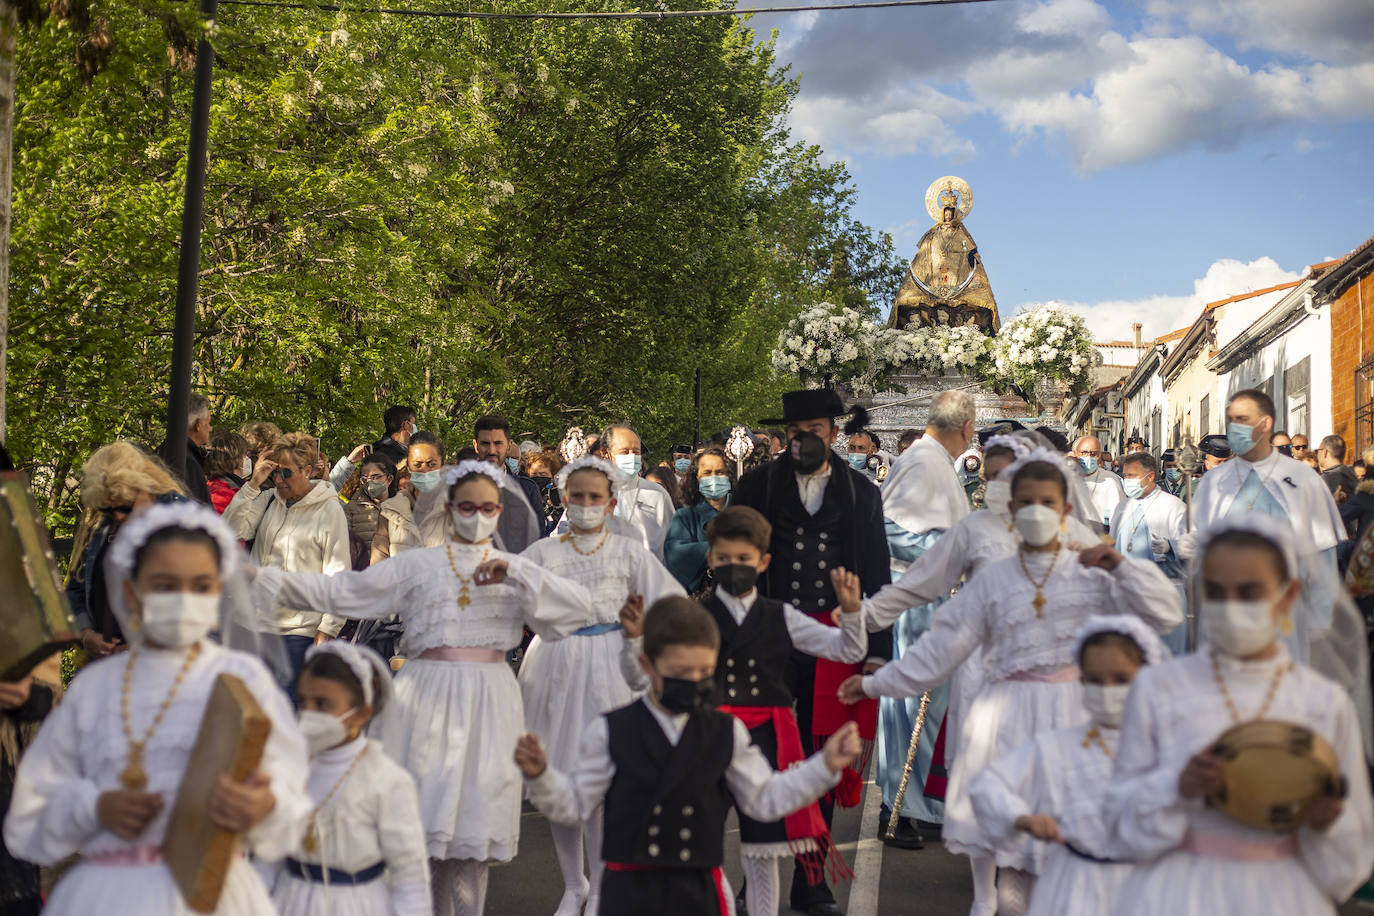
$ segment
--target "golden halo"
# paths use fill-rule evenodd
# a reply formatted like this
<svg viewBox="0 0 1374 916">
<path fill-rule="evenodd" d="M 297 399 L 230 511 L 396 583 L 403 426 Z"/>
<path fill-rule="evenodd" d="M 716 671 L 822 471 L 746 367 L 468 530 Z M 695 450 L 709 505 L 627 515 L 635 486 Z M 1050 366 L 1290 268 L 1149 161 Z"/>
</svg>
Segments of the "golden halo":
<svg viewBox="0 0 1374 916">
<path fill-rule="evenodd" d="M 952 191 L 958 195 L 958 213 L 961 221 L 967 217 L 973 205 L 973 196 L 968 184 L 963 179 L 956 176 L 944 176 L 933 182 L 928 189 L 925 196 L 925 205 L 928 213 L 935 222 L 942 222 L 942 208 L 940 202 L 941 192 Z"/>
</svg>

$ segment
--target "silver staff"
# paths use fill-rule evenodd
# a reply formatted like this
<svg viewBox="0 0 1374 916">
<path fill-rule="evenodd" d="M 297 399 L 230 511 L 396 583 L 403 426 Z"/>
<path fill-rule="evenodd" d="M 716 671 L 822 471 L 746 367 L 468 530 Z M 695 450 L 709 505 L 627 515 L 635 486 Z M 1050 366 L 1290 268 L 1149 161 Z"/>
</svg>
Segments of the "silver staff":
<svg viewBox="0 0 1374 916">
<path fill-rule="evenodd" d="M 896 831 L 913 766 L 920 736 L 922 732 L 932 694 L 927 689 L 922 695 L 911 737 L 901 779 L 895 797 L 885 836 L 888 840 L 895 838 Z"/>
</svg>

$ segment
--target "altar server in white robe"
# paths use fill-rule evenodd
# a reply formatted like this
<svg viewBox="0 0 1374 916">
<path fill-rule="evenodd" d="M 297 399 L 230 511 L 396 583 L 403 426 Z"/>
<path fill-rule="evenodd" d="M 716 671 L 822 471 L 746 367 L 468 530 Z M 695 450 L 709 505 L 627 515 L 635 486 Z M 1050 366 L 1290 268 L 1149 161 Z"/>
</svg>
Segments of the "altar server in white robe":
<svg viewBox="0 0 1374 916">
<path fill-rule="evenodd" d="M 1007 470 L 1016 458 L 1029 454 L 1041 441 L 1038 435 L 1029 431 L 989 438 L 983 456 L 983 471 L 988 481 L 985 499 L 986 508 L 965 516 L 902 573 L 900 578 L 864 602 L 870 629 L 876 631 L 894 623 L 907 609 L 946 598 L 961 581 L 970 578 L 992 562 L 1016 555 L 1019 541 L 1012 525 L 1010 506 L 1011 477 Z M 944 724 L 944 767 L 946 778 L 958 757 L 959 740 L 968 708 L 984 684 L 982 647 L 976 648 L 952 676 Z M 991 912 L 996 907 L 995 890 L 996 863 L 991 857 L 973 857 L 972 861 L 976 912 Z M 1097 534 L 1074 512 L 1065 517 L 1065 544 L 1092 545 L 1098 540 Z"/>
<path fill-rule="evenodd" d="M 525 550 L 522 556 L 548 571 L 584 586 L 592 598 L 591 614 L 569 639 L 547 642 L 537 635 L 529 646 L 519 676 L 525 707 L 527 730 L 542 737 L 551 764 L 560 770 L 573 767 L 588 726 L 601 715 L 629 703 L 634 697 L 619 668 L 624 639 L 618 613 L 632 594 L 649 606 L 661 597 L 686 595 L 680 584 L 640 540 L 611 532 L 607 523 L 620 495 L 637 490 L 613 465 L 598 457 L 584 456 L 563 467 L 556 480 L 571 526 L 567 533 L 540 540 Z M 596 811 L 582 827 L 551 824 L 566 890 L 555 916 L 577 916 L 585 902 L 589 912 L 596 912 L 601 875 L 601 813 Z M 584 838 L 590 878 L 583 873 Z"/>
<path fill-rule="evenodd" d="M 588 590 L 521 557 L 496 550 L 490 543 L 503 507 L 499 496 L 507 474 L 484 462 L 463 461 L 444 477 L 453 539 L 441 546 L 412 550 L 361 572 L 328 576 L 257 569 L 259 588 L 278 592 L 279 605 L 322 609 L 346 618 L 375 619 L 398 613 L 406 628 L 403 648 L 409 659 L 396 677 L 394 705 L 374 727 L 387 753 L 416 778 L 431 865 L 433 899 L 437 916 L 480 914 L 484 909 L 488 863 L 510 861 L 517 852 L 522 786 L 513 760 L 495 749 L 509 747 L 524 730 L 524 715 L 519 686 L 504 653 L 520 642 L 524 624 L 546 640 L 564 638 L 586 623 L 592 612 Z"/>
<path fill-rule="evenodd" d="M 1227 439 L 1236 457 L 1205 473 L 1193 499 L 1193 530 L 1204 530 L 1223 518 L 1259 513 L 1278 519 L 1290 528 L 1299 551 L 1299 574 L 1303 587 L 1292 617 L 1292 632 L 1281 637 L 1297 661 L 1307 662 L 1312 635 L 1330 627 L 1335 595 L 1322 593 L 1322 583 L 1338 581 L 1330 576 L 1310 577 L 1320 568 L 1335 571 L 1335 545 L 1347 536 L 1337 508 L 1322 478 L 1301 462 L 1280 453 L 1270 444 L 1276 416 L 1272 399 L 1260 390 L 1243 390 L 1232 395 L 1227 407 Z M 1195 551 L 1192 535 L 1180 540 L 1180 555 L 1187 560 Z"/>
<path fill-rule="evenodd" d="M 311 806 L 305 792 L 306 748 L 288 701 L 267 666 L 247 652 L 225 647 L 208 638 L 213 629 L 226 643 L 253 632 L 251 603 L 242 603 L 241 550 L 232 532 L 211 507 L 184 502 L 156 505 L 132 517 L 120 530 L 105 564 L 113 609 L 132 647 L 83 667 L 45 722 L 20 764 L 4 829 L 5 846 L 18 858 L 50 867 L 77 853 L 80 857 L 48 897 L 45 914 L 135 916 L 191 914 L 161 854 L 171 813 L 199 732 L 207 700 L 220 673 L 241 679 L 272 722 L 259 771 L 242 784 L 222 778 L 205 816 L 219 826 L 240 832 L 245 849 L 259 856 L 279 858 L 295 845 Z M 266 887 L 245 858 L 232 859 L 216 912 L 220 916 L 254 916 L 274 912 Z"/>
<path fill-rule="evenodd" d="M 1301 586 L 1294 574 L 1302 562 L 1286 524 L 1257 515 L 1221 519 L 1199 535 L 1200 621 L 1209 647 L 1142 671 L 1127 701 L 1114 771 L 1105 806 L 1115 854 L 1142 862 L 1128 878 L 1111 912 L 1123 916 L 1167 913 L 1179 916 L 1247 916 L 1258 913 L 1329 914 L 1363 882 L 1374 866 L 1374 812 L 1359 717 L 1347 689 L 1294 659 L 1278 637 L 1291 618 Z M 1207 750 L 1226 729 L 1249 720 L 1280 720 L 1304 724 L 1330 742 L 1349 787 L 1344 798 L 1326 797 L 1314 804 L 1305 824 L 1292 833 L 1276 833 L 1243 825 L 1203 801 L 1222 786 L 1221 762 Z"/>
<path fill-rule="evenodd" d="M 1071 456 L 1076 459 L 1084 483 L 1090 495 L 1095 510 L 1093 522 L 1101 525 L 1105 531 L 1116 508 L 1125 496 L 1122 480 L 1114 472 L 1100 464 L 1102 449 L 1100 440 L 1093 436 L 1084 436 L 1076 440 Z"/>
<path fill-rule="evenodd" d="M 286 859 L 270 867 L 273 902 L 281 916 L 428 916 L 432 911 L 424 832 L 413 777 L 387 755 L 380 744 L 363 733 L 368 723 L 386 708 L 392 693 L 392 675 L 386 663 L 372 650 L 344 640 L 331 640 L 310 648 L 297 686 L 300 724 L 311 755 L 308 790 L 313 811 L 297 845 Z"/>
<path fill-rule="evenodd" d="M 1118 506 L 1111 519 L 1109 533 L 1118 551 L 1124 555 L 1155 563 L 1183 592 L 1185 569 L 1177 551 L 1178 540 L 1186 534 L 1186 506 L 1181 500 L 1158 485 L 1159 474 L 1158 463 L 1147 451 L 1128 453 L 1122 460 L 1123 485 L 1127 496 Z M 1173 655 L 1187 652 L 1187 628 L 1185 623 L 1165 636 L 1165 641 Z"/>
<path fill-rule="evenodd" d="M 926 431 L 901 455 L 882 487 L 883 512 L 894 578 L 932 549 L 970 510 L 968 499 L 955 470 L 954 459 L 967 449 L 975 430 L 976 401 L 968 391 L 945 391 L 932 400 Z M 882 698 L 879 709 L 877 781 L 881 791 L 884 815 L 891 808 L 902 776 L 913 726 L 920 706 L 919 698 Z M 902 816 L 937 824 L 943 822 L 944 804 L 939 797 L 929 797 L 924 790 L 935 763 L 935 746 L 945 719 L 950 690 L 943 685 L 932 691 L 915 763 L 913 789 L 905 795 Z M 893 626 L 893 659 L 898 659 L 928 630 L 932 614 L 950 593 L 946 592 L 909 606 L 878 629 Z M 895 845 L 919 847 L 919 839 L 910 824 L 902 822 Z"/>
<path fill-rule="evenodd" d="M 1101 916 L 1112 912 L 1117 893 L 1132 864 L 1113 859 L 1102 810 L 1118 742 L 1121 716 L 1132 682 L 1142 665 L 1157 665 L 1171 657 L 1163 642 L 1138 618 L 1127 614 L 1095 615 L 1080 629 L 1074 654 L 1081 669 L 1088 724 L 1041 733 L 1025 745 L 985 768 L 970 786 L 970 799 L 981 822 L 1002 835 L 1023 832 L 1046 844 L 1045 861 L 1031 891 L 1027 916 Z"/>
<path fill-rule="evenodd" d="M 1045 854 L 1028 838 L 994 838 L 978 823 L 967 797 L 967 785 L 984 766 L 1043 731 L 1080 724 L 1086 720 L 1073 652 L 1074 636 L 1086 618 L 1107 608 L 1140 616 L 1157 631 L 1172 629 L 1183 619 L 1177 591 L 1154 565 L 1123 557 L 1105 543 L 1074 553 L 1059 542 L 1070 507 L 1066 474 L 1074 473 L 1057 453 L 1036 450 L 1011 466 L 1013 520 L 1023 543 L 1016 556 L 989 564 L 934 614 L 930 631 L 901 659 L 866 677 L 853 677 L 840 686 L 841 699 L 848 701 L 877 696 L 914 696 L 945 681 L 974 650 L 982 646 L 987 683 L 973 703 L 964 724 L 947 796 L 943 836 L 946 847 L 958 854 L 995 858 L 1003 872 L 999 879 L 998 898 L 1024 899 L 1028 875 L 1038 870 Z"/>
</svg>

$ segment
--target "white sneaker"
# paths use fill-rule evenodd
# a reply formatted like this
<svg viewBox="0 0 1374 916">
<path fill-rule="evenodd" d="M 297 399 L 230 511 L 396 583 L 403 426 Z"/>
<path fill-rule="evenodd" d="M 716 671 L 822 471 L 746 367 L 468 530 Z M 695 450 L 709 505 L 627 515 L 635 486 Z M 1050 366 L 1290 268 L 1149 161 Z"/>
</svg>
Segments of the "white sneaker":
<svg viewBox="0 0 1374 916">
<path fill-rule="evenodd" d="M 997 908 L 996 902 L 986 903 L 982 903 L 975 901 L 971 908 L 969 916 L 996 916 Z"/>
</svg>

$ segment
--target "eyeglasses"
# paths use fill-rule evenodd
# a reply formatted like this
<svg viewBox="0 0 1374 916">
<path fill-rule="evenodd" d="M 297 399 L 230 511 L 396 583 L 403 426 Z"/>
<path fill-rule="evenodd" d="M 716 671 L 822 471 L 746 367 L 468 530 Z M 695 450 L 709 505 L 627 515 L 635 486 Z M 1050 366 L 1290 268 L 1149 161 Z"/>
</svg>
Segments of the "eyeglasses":
<svg viewBox="0 0 1374 916">
<path fill-rule="evenodd" d="M 489 517 L 497 514 L 501 509 L 501 504 L 496 502 L 488 502 L 479 504 L 468 501 L 451 504 L 462 516 L 470 516 L 477 512 Z"/>
<path fill-rule="evenodd" d="M 133 513 L 135 507 L 132 505 L 123 505 L 121 506 L 114 506 L 102 507 L 97 511 L 108 517 L 118 514 L 125 515 L 129 515 Z"/>
<path fill-rule="evenodd" d="M 391 478 L 381 475 L 369 475 L 361 478 L 363 482 L 387 482 Z"/>
<path fill-rule="evenodd" d="M 276 479 L 287 480 L 291 479 L 294 475 L 295 471 L 289 468 L 282 468 L 280 467 L 275 469 L 271 472 L 271 476 Z"/>
</svg>

